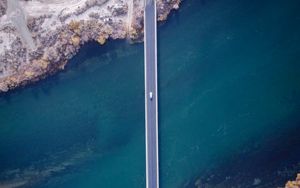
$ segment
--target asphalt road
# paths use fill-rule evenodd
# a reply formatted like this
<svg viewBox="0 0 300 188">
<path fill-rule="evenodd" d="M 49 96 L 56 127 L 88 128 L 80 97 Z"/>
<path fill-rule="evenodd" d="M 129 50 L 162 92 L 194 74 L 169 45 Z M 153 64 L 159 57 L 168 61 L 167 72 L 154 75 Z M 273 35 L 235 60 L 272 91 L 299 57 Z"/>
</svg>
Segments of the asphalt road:
<svg viewBox="0 0 300 188">
<path fill-rule="evenodd" d="M 156 6 L 154 0 L 145 0 L 145 10 L 144 14 L 145 18 L 144 24 L 145 34 L 144 38 L 145 54 L 145 109 L 146 117 L 145 121 L 146 125 L 146 184 L 147 188 L 159 188 L 159 180 L 158 157 L 158 115 L 157 106 L 158 102 L 157 91 L 157 56 L 156 17 Z M 152 99 L 150 97 L 150 92 L 154 93 Z"/>
</svg>

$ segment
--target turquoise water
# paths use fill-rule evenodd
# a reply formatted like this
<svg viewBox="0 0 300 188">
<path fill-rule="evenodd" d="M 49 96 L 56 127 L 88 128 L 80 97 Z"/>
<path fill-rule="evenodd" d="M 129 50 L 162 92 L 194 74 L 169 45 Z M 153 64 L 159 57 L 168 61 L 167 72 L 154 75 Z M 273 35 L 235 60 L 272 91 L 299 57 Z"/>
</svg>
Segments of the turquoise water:
<svg viewBox="0 0 300 188">
<path fill-rule="evenodd" d="M 144 156 L 144 118 L 143 71 L 143 50 L 142 45 L 130 45 L 124 42 L 115 42 L 101 48 L 96 44 L 91 44 L 83 48 L 79 55 L 74 58 L 65 72 L 56 75 L 44 81 L 38 83 L 28 88 L 19 90 L 11 94 L 6 95 L 1 98 L 0 119 L 1 126 L 0 151 L 1 170 L 5 173 L 0 177 L 9 179 L 19 174 L 33 180 L 37 187 L 119 187 L 123 185 L 127 187 L 143 187 L 145 177 Z M 19 169 L 10 176 L 11 170 Z"/>
<path fill-rule="evenodd" d="M 300 26 L 299 1 L 239 1 L 235 0 L 221 1 L 202 1 L 193 0 L 185 2 L 179 12 L 173 15 L 171 21 L 164 25 L 160 31 L 160 100 L 161 178 L 163 187 L 192 187 L 197 179 L 207 182 L 214 187 L 223 182 L 219 187 L 228 187 L 240 185 L 244 187 L 251 186 L 255 178 L 260 180 L 263 185 L 271 181 L 280 185 L 281 177 L 277 175 L 277 171 L 282 171 L 287 161 L 299 163 L 299 137 L 292 133 L 299 129 L 300 105 L 299 95 L 300 91 L 300 50 L 299 46 L 300 36 Z M 265 187 L 277 187 L 269 185 Z M 274 176 L 273 181 L 270 176 Z"/>
<path fill-rule="evenodd" d="M 159 76 L 160 172 L 161 187 L 171 188 L 182 187 L 195 187 L 196 181 L 211 187 L 274 187 L 282 185 L 300 169 L 300 139 L 298 134 L 300 130 L 300 46 L 300 4 L 298 0 L 279 1 L 197 0 L 186 0 L 179 11 L 171 14 L 170 19 L 159 27 Z M 80 52 L 70 63 L 64 71 L 28 87 L 0 96 L 0 182 L 7 184 L 17 183 L 26 187 L 51 188 L 112 187 L 145 187 L 144 108 L 143 44 L 130 45 L 124 41 L 113 41 L 101 47 L 94 43 L 84 46 Z"/>
</svg>

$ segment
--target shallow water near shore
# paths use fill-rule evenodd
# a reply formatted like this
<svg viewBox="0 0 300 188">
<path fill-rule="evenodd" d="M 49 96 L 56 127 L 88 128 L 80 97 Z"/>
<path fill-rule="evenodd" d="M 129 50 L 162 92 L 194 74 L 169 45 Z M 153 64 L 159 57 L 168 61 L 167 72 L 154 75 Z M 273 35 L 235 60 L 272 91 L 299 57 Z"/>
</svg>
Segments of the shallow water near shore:
<svg viewBox="0 0 300 188">
<path fill-rule="evenodd" d="M 300 2 L 296 0 L 283 1 L 217 0 L 208 1 L 186 0 L 179 11 L 172 14 L 166 23 L 160 24 L 159 31 L 159 102 L 160 174 L 161 188 L 192 187 L 203 185 L 214 187 L 273 187 L 282 186 L 286 180 L 294 177 L 296 172 L 300 170 L 300 136 L 300 81 Z M 28 87 L 0 96 L 0 183 L 8 185 L 16 184 L 40 188 L 125 187 L 136 188 L 145 187 L 144 106 L 143 44 L 131 45 L 124 41 L 109 41 L 107 45 L 101 46 L 91 43 L 83 47 L 78 55 L 72 59 L 64 71 Z"/>
</svg>

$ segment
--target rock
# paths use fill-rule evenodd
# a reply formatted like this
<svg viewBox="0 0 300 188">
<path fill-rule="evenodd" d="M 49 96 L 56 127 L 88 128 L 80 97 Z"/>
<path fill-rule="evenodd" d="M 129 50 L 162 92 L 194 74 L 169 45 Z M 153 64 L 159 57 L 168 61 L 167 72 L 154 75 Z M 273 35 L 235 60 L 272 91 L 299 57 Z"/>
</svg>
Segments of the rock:
<svg viewBox="0 0 300 188">
<path fill-rule="evenodd" d="M 201 180 L 202 179 L 197 179 L 195 183 L 194 184 L 195 187 L 197 188 L 201 188 L 203 184 Z"/>
<path fill-rule="evenodd" d="M 257 178 L 256 177 L 253 181 L 253 184 L 251 185 L 255 186 L 259 185 L 261 183 L 261 179 Z"/>
<path fill-rule="evenodd" d="M 42 69 L 46 69 L 48 67 L 49 63 L 49 61 L 47 60 L 41 59 L 39 62 L 40 66 Z"/>
<path fill-rule="evenodd" d="M 97 40 L 97 41 L 100 45 L 104 45 L 106 41 L 106 38 L 101 35 L 100 35 Z"/>
<path fill-rule="evenodd" d="M 298 173 L 295 181 L 289 181 L 286 183 L 285 188 L 300 188 L 300 173 Z"/>
<path fill-rule="evenodd" d="M 176 3 L 173 7 L 173 9 L 177 9 L 175 10 L 179 9 L 179 5 L 177 4 Z"/>
<path fill-rule="evenodd" d="M 7 92 L 9 89 L 8 85 L 6 84 L 7 83 L 1 80 L 0 81 L 0 92 Z"/>
<path fill-rule="evenodd" d="M 119 16 L 127 14 L 128 10 L 128 8 L 127 4 L 118 4 L 114 5 L 111 7 L 110 8 L 113 16 Z"/>
<path fill-rule="evenodd" d="M 74 46 L 78 46 L 80 43 L 80 37 L 78 36 L 72 36 L 71 41 L 71 42 Z"/>
<path fill-rule="evenodd" d="M 28 78 L 29 79 L 33 77 L 34 76 L 34 72 L 30 71 L 25 71 L 25 73 L 24 73 L 27 79 Z"/>
<path fill-rule="evenodd" d="M 79 22 L 72 20 L 69 24 L 69 29 L 72 31 L 76 33 L 79 33 L 80 31 L 80 22 Z"/>
</svg>

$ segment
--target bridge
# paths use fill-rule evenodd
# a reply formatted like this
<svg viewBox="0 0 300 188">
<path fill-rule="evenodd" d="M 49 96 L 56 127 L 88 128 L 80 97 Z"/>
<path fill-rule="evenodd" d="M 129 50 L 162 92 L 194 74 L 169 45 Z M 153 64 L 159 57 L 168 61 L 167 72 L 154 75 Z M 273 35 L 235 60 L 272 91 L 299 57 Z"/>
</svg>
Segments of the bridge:
<svg viewBox="0 0 300 188">
<path fill-rule="evenodd" d="M 144 59 L 145 75 L 145 118 L 146 140 L 146 188 L 159 188 L 159 169 L 158 146 L 158 112 L 157 77 L 157 23 L 156 8 L 156 4 L 155 0 L 145 0 L 144 17 L 144 53 L 145 61 Z"/>
</svg>

